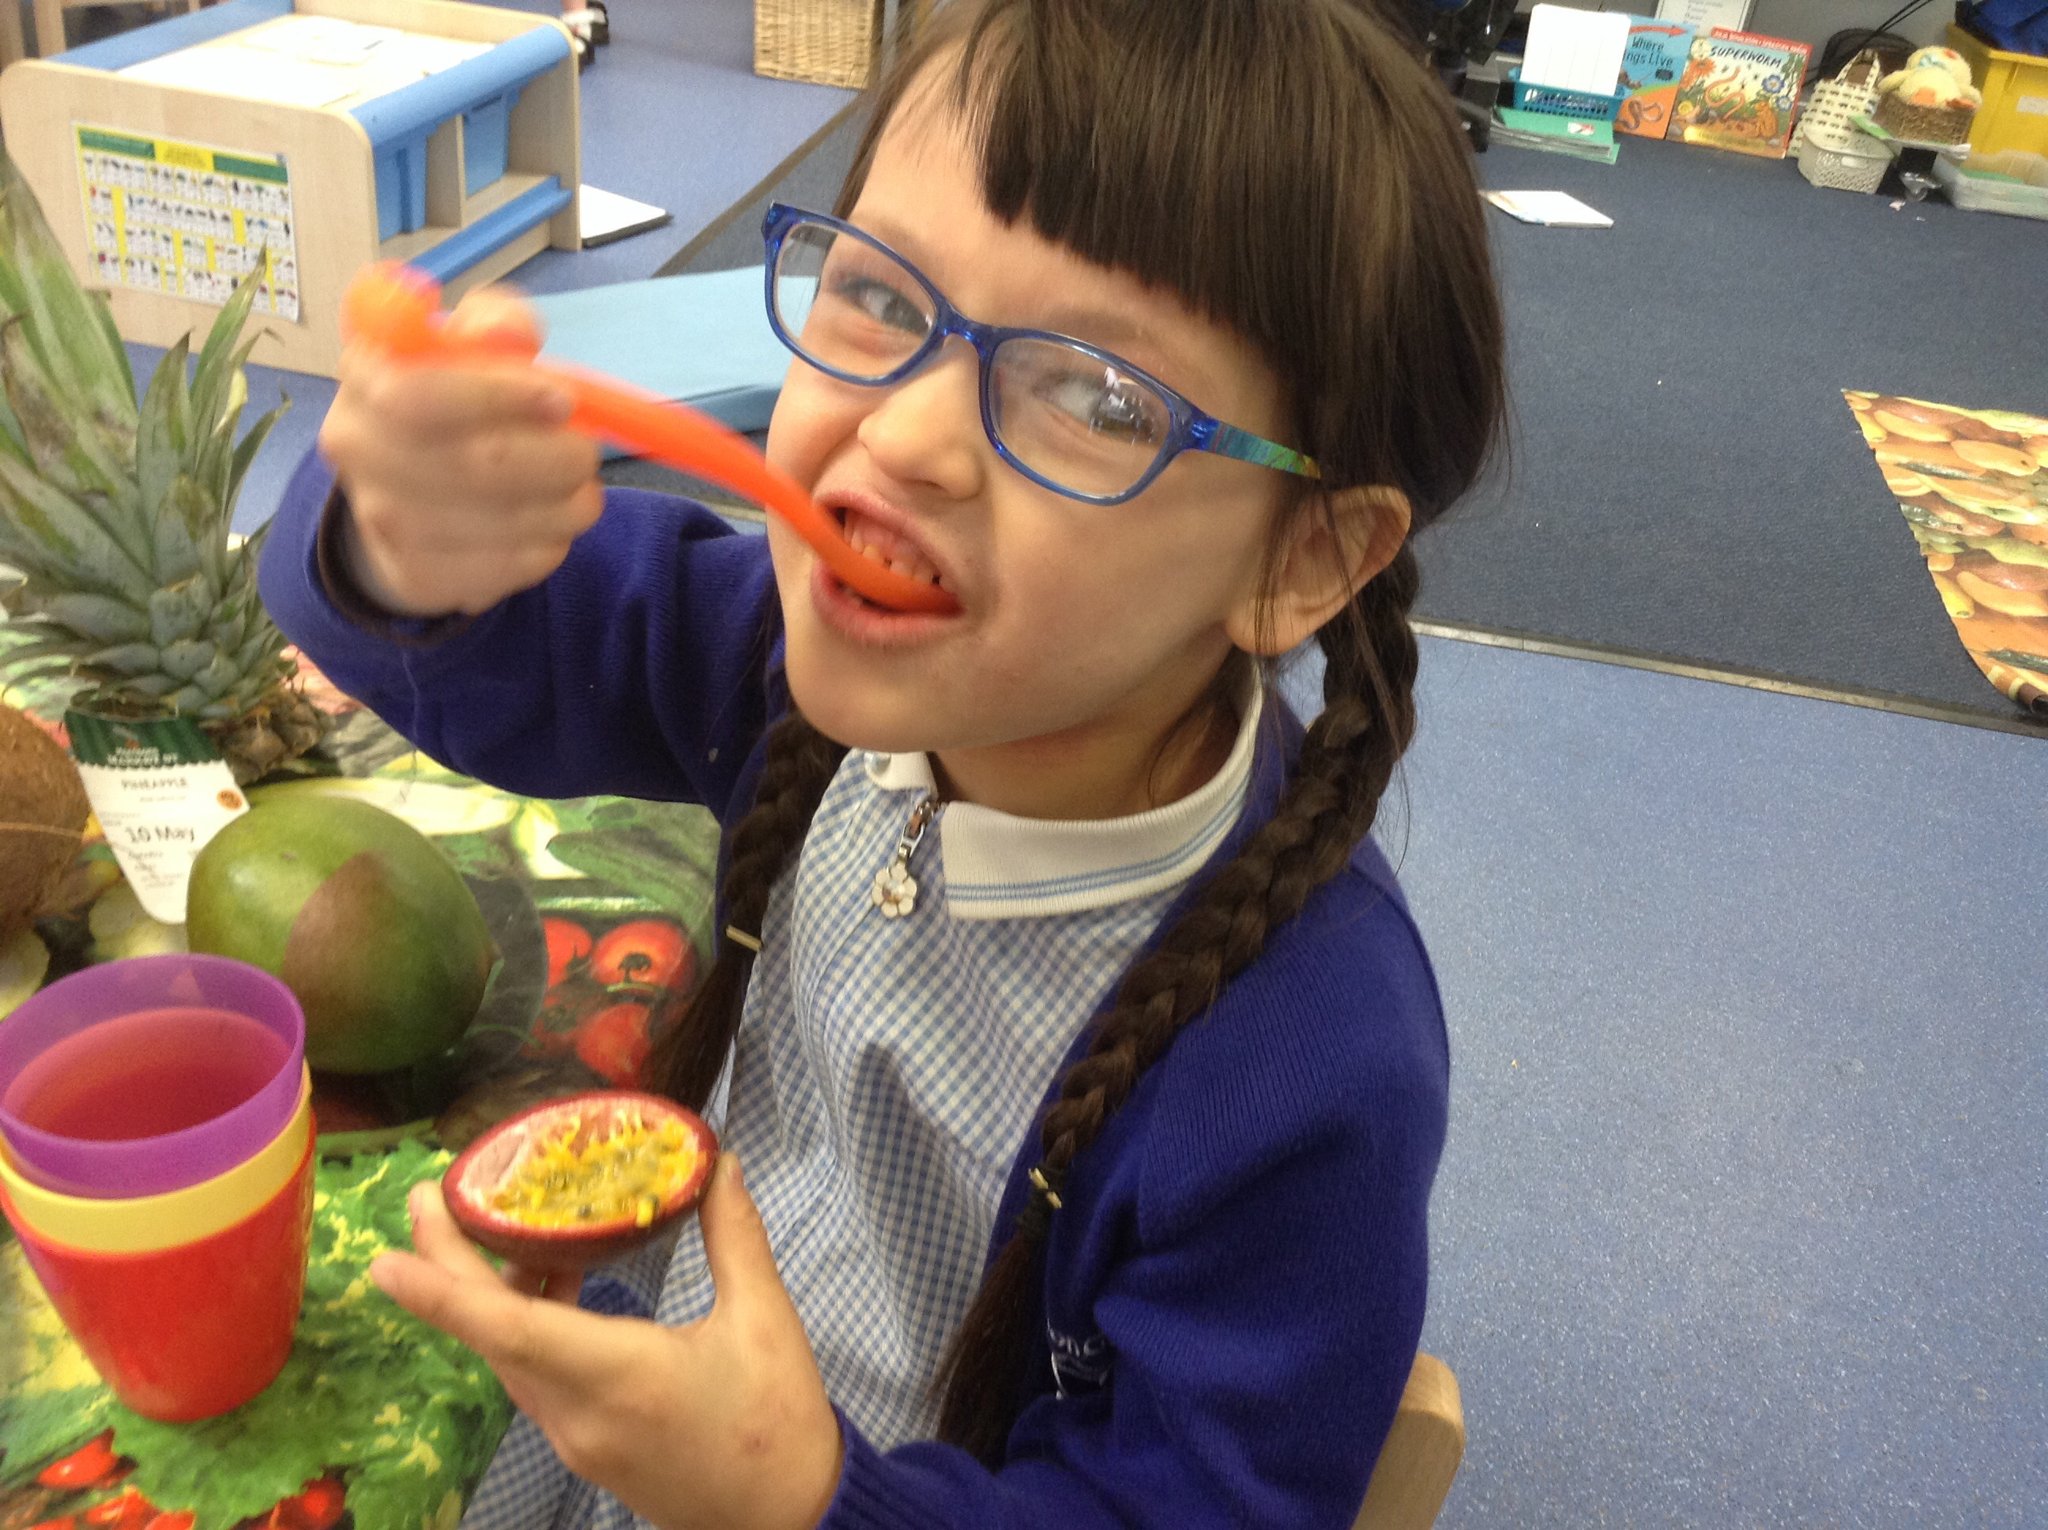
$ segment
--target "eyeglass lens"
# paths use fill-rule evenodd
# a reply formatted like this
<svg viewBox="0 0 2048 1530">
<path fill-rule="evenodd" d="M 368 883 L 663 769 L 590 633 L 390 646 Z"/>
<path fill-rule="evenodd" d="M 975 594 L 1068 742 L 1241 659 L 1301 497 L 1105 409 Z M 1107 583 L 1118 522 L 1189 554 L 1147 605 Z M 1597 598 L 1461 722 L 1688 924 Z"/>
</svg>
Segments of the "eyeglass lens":
<svg viewBox="0 0 2048 1530">
<path fill-rule="evenodd" d="M 1152 386 L 1077 346 L 1054 339 L 1014 336 L 997 345 L 990 360 L 988 386 L 993 427 L 1000 445 L 1028 470 L 1070 491 L 1101 498 L 1121 494 L 1142 480 L 1163 450 L 1171 429 L 1170 407 Z M 776 319 L 798 353 L 813 364 L 857 380 L 878 381 L 905 365 L 924 343 L 939 320 L 929 291 L 901 260 L 823 223 L 798 223 L 787 231 L 778 250 L 774 287 Z"/>
</svg>

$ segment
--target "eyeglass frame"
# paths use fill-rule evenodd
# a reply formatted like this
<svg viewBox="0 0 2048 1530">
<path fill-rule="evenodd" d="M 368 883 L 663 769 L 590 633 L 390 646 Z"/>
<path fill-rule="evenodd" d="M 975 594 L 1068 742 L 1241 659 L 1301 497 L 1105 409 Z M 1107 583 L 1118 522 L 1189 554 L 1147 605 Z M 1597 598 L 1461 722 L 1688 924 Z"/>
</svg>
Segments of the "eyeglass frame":
<svg viewBox="0 0 2048 1530">
<path fill-rule="evenodd" d="M 1112 352 L 1075 337 L 1042 329 L 991 325 L 968 318 L 912 262 L 873 235 L 840 218 L 772 202 L 763 221 L 765 302 L 770 326 L 780 342 L 806 364 L 841 381 L 872 387 L 894 386 L 922 367 L 953 335 L 966 340 L 977 353 L 979 404 L 986 437 L 1001 458 L 1028 479 L 1056 493 L 1090 504 L 1112 506 L 1128 502 L 1150 485 L 1181 452 L 1201 451 L 1316 480 L 1321 472 L 1311 457 L 1211 416 L 1163 381 Z M 1078 351 L 1151 388 L 1167 405 L 1170 427 L 1150 466 L 1131 487 L 1113 495 L 1091 495 L 1055 481 L 1022 462 L 1003 441 L 995 420 L 992 358 L 999 345 L 1018 338 L 1052 342 Z M 868 377 L 829 366 L 813 358 L 788 331 L 779 313 L 775 277 L 783 241 L 798 223 L 817 223 L 859 241 L 901 265 L 930 299 L 934 312 L 931 328 L 905 361 L 882 377 Z"/>
</svg>

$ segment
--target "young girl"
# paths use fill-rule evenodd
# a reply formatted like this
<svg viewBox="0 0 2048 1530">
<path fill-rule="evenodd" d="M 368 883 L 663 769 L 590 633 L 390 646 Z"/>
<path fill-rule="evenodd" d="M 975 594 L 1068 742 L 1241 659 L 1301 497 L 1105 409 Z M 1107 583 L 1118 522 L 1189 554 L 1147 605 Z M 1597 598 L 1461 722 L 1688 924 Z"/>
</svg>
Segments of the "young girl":
<svg viewBox="0 0 2048 1530">
<path fill-rule="evenodd" d="M 1473 176 L 1445 93 L 1383 22 L 1352 0 L 959 0 L 889 75 L 836 216 L 779 208 L 767 220 L 770 320 L 795 352 L 767 445 L 869 555 L 951 591 L 957 614 L 904 616 L 868 605 L 773 518 L 763 540 L 671 499 L 597 487 L 595 447 L 562 427 L 566 403 L 518 368 L 411 371 L 353 355 L 322 437 L 264 550 L 264 594 L 279 621 L 337 681 L 451 766 L 527 794 L 623 793 L 704 802 L 725 822 L 719 956 L 691 1015 L 656 1052 L 658 1086 L 703 1105 L 726 1072 L 725 1158 L 695 1225 L 655 1266 L 625 1264 L 571 1293 L 492 1273 L 429 1193 L 415 1195 L 416 1253 L 378 1261 L 382 1288 L 489 1359 L 522 1411 L 469 1516 L 477 1524 L 1081 1526 L 1350 1525 L 1412 1362 L 1425 1309 L 1427 1201 L 1446 1126 L 1447 1041 L 1426 954 L 1368 828 L 1413 726 L 1412 533 L 1471 485 L 1501 416 L 1501 328 Z M 1326 657 L 1325 708 L 1305 735 L 1270 684 L 1275 662 L 1312 638 Z M 531 323 L 504 295 L 465 302 L 456 321 L 485 328 Z"/>
</svg>

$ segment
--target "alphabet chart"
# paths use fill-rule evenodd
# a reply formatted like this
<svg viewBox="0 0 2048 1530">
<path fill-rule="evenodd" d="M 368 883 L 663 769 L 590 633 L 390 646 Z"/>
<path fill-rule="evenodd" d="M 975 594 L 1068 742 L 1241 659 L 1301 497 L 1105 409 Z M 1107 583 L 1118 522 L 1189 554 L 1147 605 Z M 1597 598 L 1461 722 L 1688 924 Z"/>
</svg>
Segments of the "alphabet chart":
<svg viewBox="0 0 2048 1530">
<path fill-rule="evenodd" d="M 77 124 L 75 132 L 92 274 L 99 282 L 215 304 L 225 303 L 245 273 L 260 265 L 265 271 L 254 309 L 295 323 L 300 317 L 300 298 L 290 177 L 282 157 L 226 150 Z"/>
</svg>

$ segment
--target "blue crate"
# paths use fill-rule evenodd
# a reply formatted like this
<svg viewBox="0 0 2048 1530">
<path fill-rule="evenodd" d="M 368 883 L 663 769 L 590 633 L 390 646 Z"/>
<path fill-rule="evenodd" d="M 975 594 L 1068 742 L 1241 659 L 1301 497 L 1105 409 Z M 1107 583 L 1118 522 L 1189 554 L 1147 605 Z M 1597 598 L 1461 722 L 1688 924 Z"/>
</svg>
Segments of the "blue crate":
<svg viewBox="0 0 2048 1530">
<path fill-rule="evenodd" d="M 1607 95 L 1575 91 L 1551 86 L 1526 83 L 1521 79 L 1519 67 L 1509 70 L 1513 109 L 1590 121 L 1614 121 L 1626 93 L 1620 91 Z"/>
</svg>

